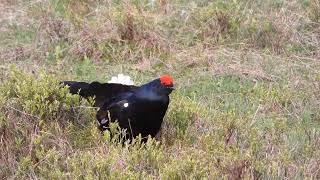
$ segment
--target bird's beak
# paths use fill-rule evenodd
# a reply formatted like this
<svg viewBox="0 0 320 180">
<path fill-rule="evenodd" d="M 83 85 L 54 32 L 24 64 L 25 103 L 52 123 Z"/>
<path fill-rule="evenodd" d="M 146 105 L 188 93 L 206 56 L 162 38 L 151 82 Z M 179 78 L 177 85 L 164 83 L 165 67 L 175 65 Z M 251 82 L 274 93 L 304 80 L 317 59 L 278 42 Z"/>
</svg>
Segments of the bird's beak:
<svg viewBox="0 0 320 180">
<path fill-rule="evenodd" d="M 173 85 L 169 87 L 169 89 L 174 90 L 176 89 L 176 87 L 173 83 Z"/>
</svg>

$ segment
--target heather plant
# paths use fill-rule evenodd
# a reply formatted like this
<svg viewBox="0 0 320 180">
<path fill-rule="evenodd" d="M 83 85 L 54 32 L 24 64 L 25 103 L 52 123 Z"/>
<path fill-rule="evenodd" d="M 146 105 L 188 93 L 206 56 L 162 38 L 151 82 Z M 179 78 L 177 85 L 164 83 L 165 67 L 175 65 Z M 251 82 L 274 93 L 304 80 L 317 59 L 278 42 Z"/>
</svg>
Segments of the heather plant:
<svg viewBox="0 0 320 180">
<path fill-rule="evenodd" d="M 286 179 L 319 178 L 320 133 L 319 118 L 320 66 L 319 61 L 319 2 L 315 0 L 305 1 L 296 0 L 258 1 L 229 0 L 225 1 L 144 0 L 126 1 L 59 0 L 29 1 L 21 0 L 4 1 L 0 10 L 0 179 L 97 179 L 214 179 L 218 178 L 239 179 Z M 163 74 L 171 74 L 178 89 L 171 94 L 171 101 L 160 132 L 156 138 L 150 138 L 144 144 L 139 136 L 131 142 L 121 138 L 125 133 L 116 123 L 111 125 L 111 130 L 102 134 L 97 128 L 95 117 L 97 109 L 92 107 L 94 99 L 85 100 L 68 92 L 68 88 L 60 86 L 59 81 L 67 80 L 107 82 L 110 77 L 120 73 L 129 74 L 137 86 Z"/>
</svg>

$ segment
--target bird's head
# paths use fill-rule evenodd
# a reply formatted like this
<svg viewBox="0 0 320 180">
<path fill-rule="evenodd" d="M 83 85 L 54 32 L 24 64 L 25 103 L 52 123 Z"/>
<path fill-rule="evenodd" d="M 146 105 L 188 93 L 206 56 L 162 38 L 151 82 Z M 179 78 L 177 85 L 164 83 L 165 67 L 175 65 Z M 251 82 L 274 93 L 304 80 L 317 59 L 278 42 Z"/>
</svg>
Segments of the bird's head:
<svg viewBox="0 0 320 180">
<path fill-rule="evenodd" d="M 164 75 L 159 78 L 160 82 L 161 86 L 160 84 L 160 89 L 164 90 L 165 91 L 169 94 L 175 89 L 175 87 L 173 83 L 173 78 L 171 76 L 167 75 Z"/>
<path fill-rule="evenodd" d="M 164 95 L 169 95 L 175 88 L 175 87 L 173 83 L 173 78 L 171 76 L 167 75 L 163 75 L 159 78 L 154 80 L 155 81 L 150 82 L 150 86 L 151 85 L 153 90 L 159 94 Z"/>
<path fill-rule="evenodd" d="M 167 75 L 164 75 L 142 86 L 141 91 L 140 90 L 141 95 L 145 97 L 154 96 L 154 92 L 155 93 L 159 96 L 158 97 L 165 95 L 166 96 L 170 94 L 175 88 L 174 84 L 173 83 L 173 79 L 171 76 Z M 148 94 L 151 93 L 153 94 Z"/>
</svg>

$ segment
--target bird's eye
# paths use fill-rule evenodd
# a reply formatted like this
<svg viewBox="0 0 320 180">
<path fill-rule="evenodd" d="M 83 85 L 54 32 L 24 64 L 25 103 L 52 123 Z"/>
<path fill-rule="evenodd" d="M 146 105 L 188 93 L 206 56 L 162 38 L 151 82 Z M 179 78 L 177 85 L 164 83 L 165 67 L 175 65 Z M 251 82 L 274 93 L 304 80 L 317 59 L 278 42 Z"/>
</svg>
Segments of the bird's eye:
<svg viewBox="0 0 320 180">
<path fill-rule="evenodd" d="M 123 105 L 124 107 L 128 107 L 130 105 L 128 103 L 124 103 Z"/>
</svg>

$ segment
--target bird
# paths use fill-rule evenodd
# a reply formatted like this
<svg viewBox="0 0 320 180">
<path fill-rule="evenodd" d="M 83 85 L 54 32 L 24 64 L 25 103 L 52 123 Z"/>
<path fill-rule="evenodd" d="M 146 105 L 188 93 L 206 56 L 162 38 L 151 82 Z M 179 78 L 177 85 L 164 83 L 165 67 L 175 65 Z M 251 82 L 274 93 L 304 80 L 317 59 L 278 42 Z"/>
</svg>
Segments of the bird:
<svg viewBox="0 0 320 180">
<path fill-rule="evenodd" d="M 140 86 L 135 86 L 131 80 L 130 77 L 119 74 L 118 77 L 114 77 L 107 83 L 94 82 L 90 83 L 73 81 L 64 81 L 63 84 L 69 86 L 70 93 L 79 95 L 84 98 L 95 97 L 95 101 L 94 106 L 99 108 L 96 115 L 98 127 L 101 131 L 110 130 L 110 122 L 118 122 L 120 128 L 125 130 L 126 134 L 125 138 L 131 140 L 135 137 L 141 135 L 144 142 L 148 136 L 155 137 L 160 130 L 163 120 L 169 105 L 170 99 L 169 95 L 175 88 L 172 77 L 168 75 L 163 75 L 158 78 Z"/>
</svg>

